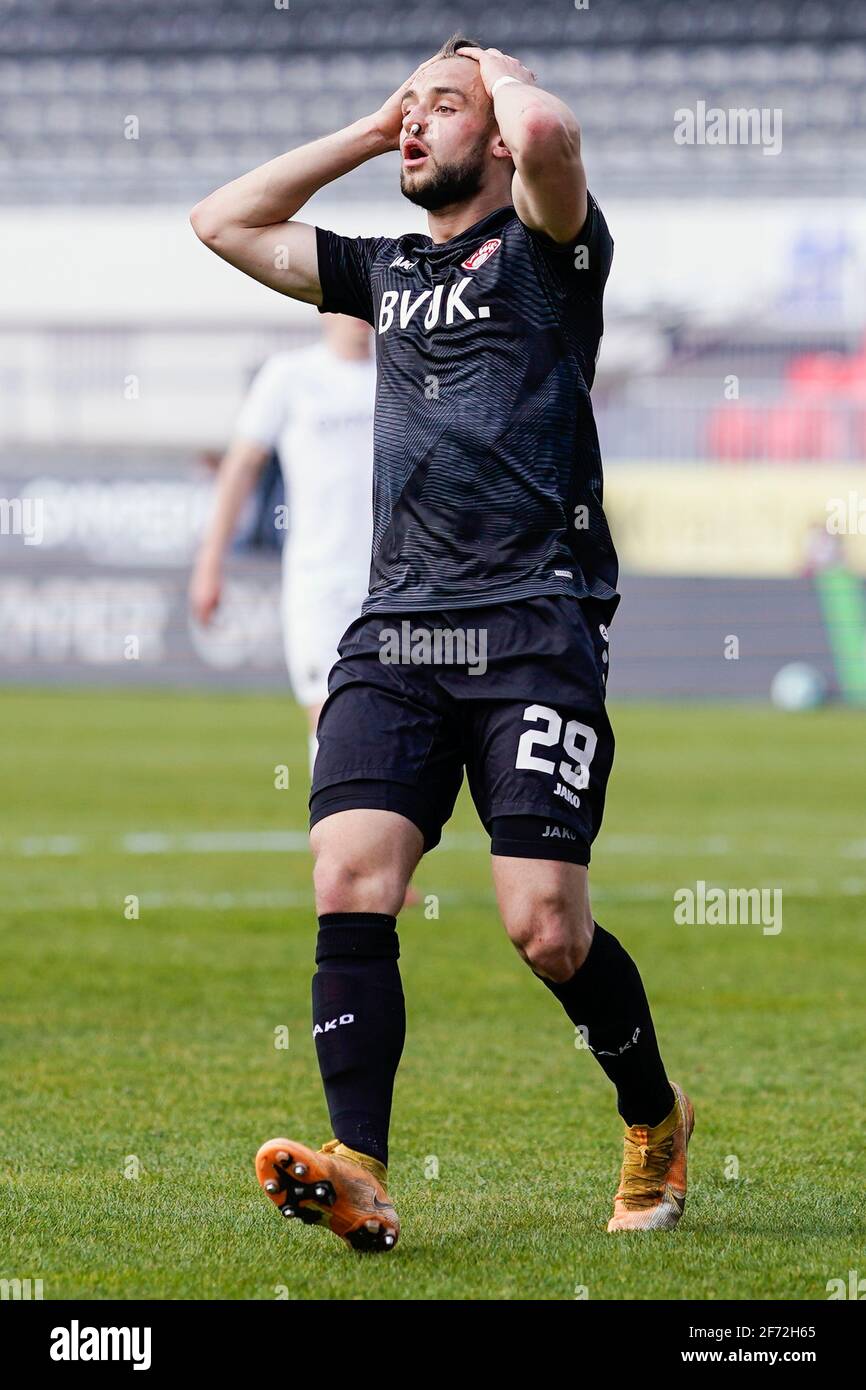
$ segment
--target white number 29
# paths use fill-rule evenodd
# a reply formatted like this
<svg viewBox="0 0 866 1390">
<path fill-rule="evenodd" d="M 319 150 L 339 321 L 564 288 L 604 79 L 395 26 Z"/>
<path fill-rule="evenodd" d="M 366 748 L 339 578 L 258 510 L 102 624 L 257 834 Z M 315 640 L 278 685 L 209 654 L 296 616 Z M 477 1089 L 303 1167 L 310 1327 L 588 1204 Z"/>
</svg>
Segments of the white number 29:
<svg viewBox="0 0 866 1390">
<path fill-rule="evenodd" d="M 525 708 L 523 719 L 532 724 L 546 723 L 545 729 L 526 729 L 520 738 L 515 766 L 520 769 L 530 769 L 553 775 L 557 770 L 556 763 L 535 753 L 535 747 L 553 747 L 558 745 L 562 729 L 562 717 L 551 708 L 536 704 Z M 597 736 L 591 728 L 577 720 L 570 720 L 566 725 L 563 743 L 564 752 L 573 762 L 560 761 L 558 771 L 562 780 L 575 789 L 587 788 L 589 781 L 589 770 L 597 745 Z M 583 740 L 584 748 L 578 748 L 576 741 L 579 737 Z"/>
</svg>

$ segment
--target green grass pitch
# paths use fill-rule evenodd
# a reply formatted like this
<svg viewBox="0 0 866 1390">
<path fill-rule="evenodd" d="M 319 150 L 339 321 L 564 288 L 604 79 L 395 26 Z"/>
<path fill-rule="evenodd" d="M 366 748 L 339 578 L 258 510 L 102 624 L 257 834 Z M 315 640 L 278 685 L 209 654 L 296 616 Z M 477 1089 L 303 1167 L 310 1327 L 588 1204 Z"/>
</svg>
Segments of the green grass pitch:
<svg viewBox="0 0 866 1390">
<path fill-rule="evenodd" d="M 301 713 L 284 698 L 187 694 L 6 691 L 0 698 L 2 737 L 2 1185 L 0 1277 L 42 1278 L 45 1298 L 538 1299 L 825 1299 L 827 1281 L 865 1268 L 862 1125 L 863 905 L 866 880 L 866 739 L 862 715 L 839 710 L 784 717 L 763 708 L 619 704 L 612 711 L 619 744 L 604 827 L 593 862 L 594 914 L 636 955 L 648 988 L 668 1069 L 692 1092 L 697 1113 L 686 1215 L 675 1234 L 609 1237 L 605 1231 L 622 1148 L 612 1092 L 591 1055 L 574 1047 L 574 1028 L 508 945 L 492 901 L 487 848 L 468 798 L 461 798 L 448 844 L 421 863 L 416 883 L 439 901 L 437 920 L 414 908 L 401 916 L 402 963 L 410 1027 L 395 1099 L 390 1185 L 404 1225 L 393 1256 L 358 1257 L 326 1233 L 283 1221 L 255 1184 L 251 1159 L 262 1140 L 284 1133 L 318 1144 L 330 1136 L 310 1035 L 309 990 L 315 929 L 305 832 L 306 744 Z M 782 888 L 783 931 L 772 937 L 756 926 L 676 926 L 672 893 L 699 880 L 722 886 Z M 275 789 L 275 766 L 289 764 L 290 789 Z M 273 848 L 286 830 L 297 832 L 296 849 Z M 139 898 L 138 919 L 124 914 L 130 896 Z"/>
</svg>

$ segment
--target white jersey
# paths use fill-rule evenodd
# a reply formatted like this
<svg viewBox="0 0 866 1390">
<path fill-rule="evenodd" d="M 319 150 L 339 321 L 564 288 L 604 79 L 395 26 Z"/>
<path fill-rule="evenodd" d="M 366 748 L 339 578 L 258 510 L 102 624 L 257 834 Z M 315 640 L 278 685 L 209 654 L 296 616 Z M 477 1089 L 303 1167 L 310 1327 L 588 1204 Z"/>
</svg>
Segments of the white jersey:
<svg viewBox="0 0 866 1390">
<path fill-rule="evenodd" d="M 376 374 L 374 357 L 358 361 L 338 358 L 323 345 L 275 354 L 260 369 L 242 406 L 234 435 L 277 451 L 284 479 L 288 506 L 288 532 L 284 554 L 284 577 L 295 602 L 316 600 L 331 594 L 349 596 L 359 611 L 368 589 L 372 538 L 372 486 L 373 418 Z"/>
</svg>

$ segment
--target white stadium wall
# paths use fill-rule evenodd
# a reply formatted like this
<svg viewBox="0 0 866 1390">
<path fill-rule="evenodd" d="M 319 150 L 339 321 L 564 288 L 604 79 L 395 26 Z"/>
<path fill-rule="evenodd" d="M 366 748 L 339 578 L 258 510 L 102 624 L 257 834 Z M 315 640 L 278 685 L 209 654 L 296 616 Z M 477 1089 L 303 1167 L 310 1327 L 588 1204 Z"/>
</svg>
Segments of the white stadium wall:
<svg viewBox="0 0 866 1390">
<path fill-rule="evenodd" d="M 229 268 L 201 246 L 188 224 L 186 208 L 0 209 L 0 382 L 2 386 L 0 444 L 66 444 L 222 447 L 250 373 L 269 351 L 313 336 L 317 318 L 307 307 L 286 300 Z M 772 318 L 782 332 L 826 328 L 853 333 L 862 325 L 866 303 L 866 200 L 824 201 L 610 202 L 605 209 L 616 241 L 615 267 L 606 302 L 606 333 L 599 366 L 600 380 L 653 368 L 663 353 L 655 320 L 670 321 L 686 313 L 690 322 L 720 326 Z M 307 210 L 310 219 L 350 235 L 424 228 L 424 215 L 395 197 L 392 203 L 343 205 L 321 196 Z M 801 296 L 803 244 L 823 246 L 821 294 Z"/>
</svg>

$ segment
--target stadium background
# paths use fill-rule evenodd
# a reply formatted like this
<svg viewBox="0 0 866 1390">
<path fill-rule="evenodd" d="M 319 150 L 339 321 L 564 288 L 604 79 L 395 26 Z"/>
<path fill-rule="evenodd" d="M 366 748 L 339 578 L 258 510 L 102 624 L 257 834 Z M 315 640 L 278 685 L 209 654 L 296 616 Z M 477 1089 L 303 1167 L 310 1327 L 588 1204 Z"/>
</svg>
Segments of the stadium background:
<svg viewBox="0 0 866 1390">
<path fill-rule="evenodd" d="M 862 1083 L 863 720 L 864 638 L 866 391 L 866 12 L 859 0 L 673 4 L 615 0 L 480 4 L 243 0 L 0 0 L 0 499 L 0 690 L 4 1073 L 0 1274 L 45 1277 L 45 1297 L 296 1297 L 571 1297 L 824 1298 L 826 1280 L 863 1266 Z M 417 884 L 439 915 L 411 909 L 401 921 L 402 961 L 412 1022 L 400 1081 L 392 1168 L 407 1232 L 395 1260 L 362 1269 L 274 1224 L 251 1178 L 250 1157 L 262 1138 L 290 1127 L 326 1138 L 326 1119 L 308 1033 L 312 906 L 305 832 L 306 746 L 303 716 L 288 701 L 278 625 L 276 553 L 267 546 L 237 548 L 227 612 L 211 634 L 190 628 L 184 590 L 219 456 L 249 377 L 269 351 L 313 339 L 317 316 L 248 281 L 202 249 L 187 223 L 190 206 L 224 180 L 371 108 L 456 27 L 524 58 L 580 115 L 590 182 L 617 241 L 594 401 L 623 576 L 610 686 L 619 752 L 593 871 L 595 911 L 641 961 L 669 1064 L 696 1092 L 699 1116 L 689 1208 L 677 1245 L 613 1250 L 603 1232 L 617 1160 L 608 1095 L 499 934 L 483 838 L 466 800 Z M 371 163 L 313 201 L 308 218 L 351 234 L 424 226 L 398 195 L 396 156 Z M 784 888 L 785 931 L 675 927 L 671 893 L 697 881 Z M 696 106 L 782 110 L 782 147 L 677 145 L 674 113 Z M 837 702 L 793 717 L 767 703 L 774 673 L 795 660 L 818 668 Z M 41 543 L 16 533 L 14 505 L 43 501 Z M 833 499 L 847 503 L 841 534 L 827 530 Z M 513 1150 L 532 1154 L 533 1180 L 507 1160 Z M 289 791 L 274 789 L 279 765 L 289 765 Z M 292 1046 L 275 1051 L 274 1031 L 286 1026 Z"/>
<path fill-rule="evenodd" d="M 5 680 L 283 684 L 273 553 L 242 547 L 223 621 L 211 634 L 190 631 L 184 600 L 186 574 L 207 506 L 213 460 L 226 443 L 246 382 L 270 350 L 312 340 L 316 317 L 204 256 L 187 223 L 188 208 L 209 190 L 278 151 L 349 121 L 392 88 L 419 53 L 467 18 L 458 5 L 402 6 L 398 26 L 387 4 L 193 0 L 138 9 L 112 0 L 57 0 L 38 9 L 20 0 L 2 0 L 0 34 L 3 290 L 0 306 L 0 489 L 6 498 L 43 498 L 45 523 L 42 545 L 4 534 L 0 566 L 0 672 Z M 606 211 L 617 245 L 594 401 L 606 465 L 608 505 L 625 572 L 610 689 L 625 694 L 767 697 L 773 673 L 788 660 L 808 659 L 837 690 L 841 680 L 817 575 L 829 564 L 866 574 L 866 527 L 818 550 L 831 499 L 862 493 L 866 432 L 866 92 L 866 19 L 859 4 L 674 5 L 602 0 L 580 9 L 563 4 L 475 6 L 471 26 L 522 54 L 581 115 L 590 184 Z M 309 217 L 345 233 L 422 226 L 422 214 L 398 198 L 396 156 L 369 164 L 313 201 Z M 782 148 L 675 144 L 675 111 L 705 107 L 780 109 Z M 142 635 L 137 661 L 123 656 L 128 631 Z M 739 637 L 739 660 L 725 655 L 727 635 Z M 866 688 L 862 670 L 847 682 Z"/>
</svg>

